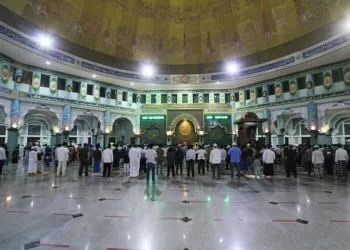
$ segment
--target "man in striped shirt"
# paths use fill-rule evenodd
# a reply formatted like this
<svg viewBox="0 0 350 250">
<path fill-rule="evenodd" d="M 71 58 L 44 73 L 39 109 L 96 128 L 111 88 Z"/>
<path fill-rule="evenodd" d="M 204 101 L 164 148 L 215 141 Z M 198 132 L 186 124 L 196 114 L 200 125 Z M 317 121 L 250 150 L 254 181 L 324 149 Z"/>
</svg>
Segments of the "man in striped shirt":
<svg viewBox="0 0 350 250">
<path fill-rule="evenodd" d="M 162 147 L 162 145 L 160 145 L 156 147 L 157 159 L 157 170 L 156 172 L 158 176 L 159 172 L 159 167 L 160 169 L 160 174 L 162 175 L 163 164 L 164 158 L 164 151 Z"/>
</svg>

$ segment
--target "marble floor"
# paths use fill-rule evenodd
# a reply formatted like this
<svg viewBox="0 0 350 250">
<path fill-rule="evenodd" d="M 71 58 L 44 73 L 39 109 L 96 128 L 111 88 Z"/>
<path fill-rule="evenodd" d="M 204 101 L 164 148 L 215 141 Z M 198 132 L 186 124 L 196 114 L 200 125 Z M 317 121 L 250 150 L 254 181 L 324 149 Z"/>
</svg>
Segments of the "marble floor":
<svg viewBox="0 0 350 250">
<path fill-rule="evenodd" d="M 61 249 L 84 250 L 115 250 L 119 249 L 168 250 L 207 250 L 219 249 L 238 250 L 293 250 L 330 249 L 335 250 L 350 249 L 350 209 L 349 186 L 346 182 L 328 178 L 321 180 L 301 175 L 296 179 L 286 180 L 281 170 L 274 180 L 256 180 L 252 178 L 244 178 L 240 181 L 224 176 L 219 180 L 212 180 L 209 176 L 197 176 L 193 179 L 178 177 L 174 180 L 157 176 L 156 185 L 146 186 L 145 179 L 130 179 L 130 183 L 119 173 L 113 173 L 114 177 L 102 179 L 99 175 L 78 177 L 74 166 L 70 167 L 66 177 L 56 177 L 49 168 L 43 175 L 31 177 L 24 175 L 25 169 L 20 166 L 11 166 L 11 173 L 0 177 L 0 249 L 5 250 L 33 249 L 44 250 Z"/>
</svg>

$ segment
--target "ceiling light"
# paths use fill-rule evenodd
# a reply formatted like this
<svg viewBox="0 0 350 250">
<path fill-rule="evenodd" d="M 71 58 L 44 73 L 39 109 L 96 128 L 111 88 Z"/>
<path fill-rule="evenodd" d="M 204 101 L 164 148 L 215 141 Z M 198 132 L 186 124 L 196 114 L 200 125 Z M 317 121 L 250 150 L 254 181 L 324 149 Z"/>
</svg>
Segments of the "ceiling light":
<svg viewBox="0 0 350 250">
<path fill-rule="evenodd" d="M 237 73 L 239 70 L 239 65 L 237 63 L 233 62 L 229 63 L 227 63 L 226 67 L 226 71 L 230 73 Z"/>
<path fill-rule="evenodd" d="M 46 65 L 50 65 L 52 63 L 50 61 L 46 61 Z"/>
<path fill-rule="evenodd" d="M 143 64 L 142 69 L 141 71 L 144 76 L 153 76 L 154 72 L 154 67 L 151 65 L 144 65 Z"/>
<path fill-rule="evenodd" d="M 95 78 L 98 76 L 95 74 L 93 74 L 92 77 Z"/>
<path fill-rule="evenodd" d="M 52 46 L 53 44 L 53 40 L 50 36 L 46 35 L 41 35 L 38 40 L 39 44 L 43 47 L 46 47 L 47 48 Z"/>
<path fill-rule="evenodd" d="M 216 84 L 219 84 L 221 82 L 217 81 Z"/>
<path fill-rule="evenodd" d="M 134 84 L 133 82 L 130 83 L 132 87 Z"/>
</svg>

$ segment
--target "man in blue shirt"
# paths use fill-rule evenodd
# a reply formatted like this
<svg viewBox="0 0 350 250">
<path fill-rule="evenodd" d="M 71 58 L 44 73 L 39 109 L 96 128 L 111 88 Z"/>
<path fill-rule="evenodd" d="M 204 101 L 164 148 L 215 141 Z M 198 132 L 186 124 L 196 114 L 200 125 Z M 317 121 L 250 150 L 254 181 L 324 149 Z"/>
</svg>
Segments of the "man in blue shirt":
<svg viewBox="0 0 350 250">
<path fill-rule="evenodd" d="M 236 168 L 239 180 L 240 178 L 240 169 L 239 167 L 241 155 L 241 150 L 238 148 L 236 143 L 233 143 L 233 145 L 231 149 L 229 150 L 228 154 L 230 157 L 231 175 L 232 180 L 234 176 L 234 168 Z"/>
</svg>

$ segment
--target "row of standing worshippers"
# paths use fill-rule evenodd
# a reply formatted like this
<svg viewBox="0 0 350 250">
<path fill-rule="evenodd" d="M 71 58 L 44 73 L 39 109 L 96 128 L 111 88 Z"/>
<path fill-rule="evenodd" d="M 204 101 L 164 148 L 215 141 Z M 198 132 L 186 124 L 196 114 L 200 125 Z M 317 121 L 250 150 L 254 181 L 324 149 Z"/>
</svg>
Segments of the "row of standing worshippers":
<svg viewBox="0 0 350 250">
<path fill-rule="evenodd" d="M 344 145 L 339 144 L 335 145 L 316 145 L 312 146 L 309 144 L 303 144 L 305 145 L 293 146 L 294 145 L 285 146 L 282 152 L 283 159 L 284 165 L 287 170 L 290 169 L 296 177 L 296 170 L 297 166 L 309 174 L 310 177 L 313 173 L 314 176 L 318 175 L 321 179 L 323 177 L 325 172 L 329 175 L 333 175 L 334 169 L 337 178 L 347 178 L 349 169 L 350 171 L 349 155 L 350 149 Z"/>
</svg>

